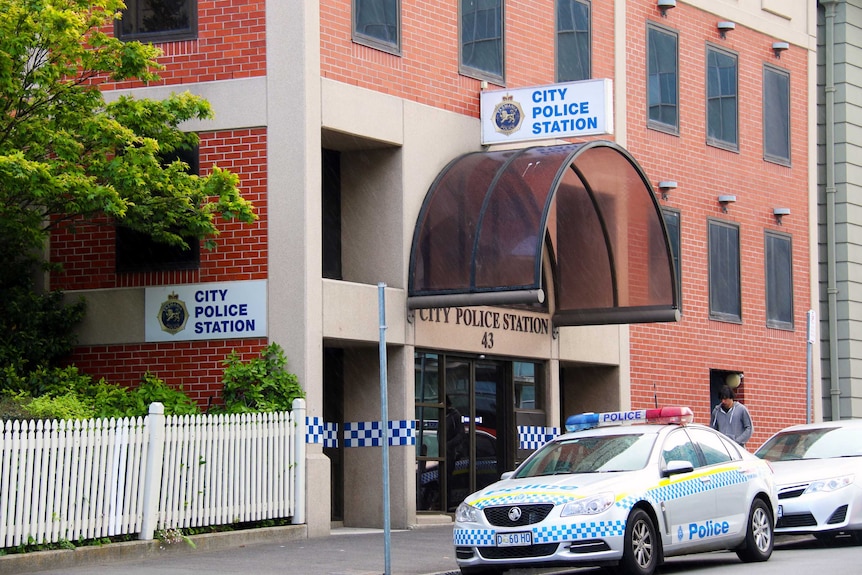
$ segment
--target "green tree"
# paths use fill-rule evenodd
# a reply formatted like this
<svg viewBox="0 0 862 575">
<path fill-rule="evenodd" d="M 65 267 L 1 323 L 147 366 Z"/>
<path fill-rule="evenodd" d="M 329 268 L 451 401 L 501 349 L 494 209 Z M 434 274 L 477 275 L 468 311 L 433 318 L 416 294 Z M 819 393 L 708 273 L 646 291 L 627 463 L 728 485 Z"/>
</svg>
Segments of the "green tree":
<svg viewBox="0 0 862 575">
<path fill-rule="evenodd" d="M 0 267 L 0 333 L 22 329 L 22 322 L 9 323 L 6 302 L 12 300 L 19 307 L 29 305 L 22 293 L 33 288 L 34 265 L 46 265 L 42 258 L 47 239 L 56 227 L 86 222 L 120 224 L 151 236 L 155 241 L 187 248 L 189 239 L 204 241 L 211 248 L 218 233 L 217 217 L 251 223 L 256 217 L 251 203 L 240 195 L 237 175 L 215 167 L 205 176 L 191 175 L 181 160 L 164 165 L 163 159 L 197 144 L 197 135 L 179 130 L 183 121 L 213 117 L 209 102 L 186 91 L 160 101 L 122 97 L 107 103 L 99 86 L 109 82 L 158 80 L 160 50 L 151 45 L 120 41 L 108 34 L 124 6 L 121 0 L 0 0 L 0 181 L 0 253 L 4 254 L 4 265 Z M 17 339 L 33 342 L 37 335 Z M 63 318 L 74 323 L 75 313 Z"/>
</svg>

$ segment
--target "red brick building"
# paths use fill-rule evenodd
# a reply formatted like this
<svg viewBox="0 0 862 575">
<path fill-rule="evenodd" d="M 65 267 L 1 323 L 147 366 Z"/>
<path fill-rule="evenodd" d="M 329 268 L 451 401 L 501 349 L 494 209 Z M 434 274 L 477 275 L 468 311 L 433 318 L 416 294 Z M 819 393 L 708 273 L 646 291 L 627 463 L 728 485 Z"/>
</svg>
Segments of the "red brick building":
<svg viewBox="0 0 862 575">
<path fill-rule="evenodd" d="M 310 420 L 333 434 L 309 437 L 308 520 L 311 533 L 328 531 L 331 518 L 356 526 L 381 524 L 380 496 L 357 488 L 379 482 L 379 450 L 366 447 L 381 416 L 378 310 L 382 291 L 386 313 L 388 419 L 406 432 L 391 448 L 393 526 L 412 525 L 423 512 L 447 512 L 467 492 L 517 463 L 541 437 L 558 432 L 569 412 L 647 408 L 656 404 L 688 404 L 705 423 L 720 384 L 732 382 L 755 419 L 754 445 L 782 426 L 820 414 L 806 385 L 817 366 L 808 361 L 807 313 L 816 300 L 812 149 L 815 9 L 801 0 L 680 1 L 663 12 L 654 1 L 439 2 L 334 0 L 292 2 L 189 0 L 180 19 L 159 26 L 146 18 L 149 1 L 130 1 L 123 37 L 155 42 L 164 50 L 161 83 L 116 86 L 107 93 L 157 98 L 186 89 L 210 99 L 216 119 L 184 126 L 201 134 L 198 168 L 204 174 L 214 165 L 234 171 L 261 218 L 253 225 L 224 225 L 215 251 L 202 250 L 194 261 L 130 257 L 138 245 L 104 226 L 59 235 L 52 239 L 51 257 L 65 266 L 50 284 L 90 301 L 74 362 L 93 375 L 132 385 L 147 370 L 189 391 L 203 405 L 219 399 L 222 360 L 234 348 L 250 358 L 269 342 L 281 344 L 307 393 Z M 474 151 L 483 163 L 543 153 L 564 158 L 559 174 L 583 173 L 591 156 L 609 158 L 604 170 L 582 180 L 594 200 L 597 180 L 626 171 L 633 196 L 613 195 L 597 220 L 623 222 L 595 239 L 616 282 L 608 309 L 561 315 L 567 294 L 588 293 L 593 250 L 554 249 L 587 224 L 563 215 L 563 179 L 543 180 L 548 210 L 531 229 L 524 210 L 503 207 L 488 254 L 518 234 L 529 250 L 464 261 L 502 278 L 527 251 L 535 257 L 536 285 L 450 289 L 432 306 L 421 288 L 425 215 L 437 215 L 428 199 L 462 168 L 461 157 Z M 522 117 L 562 113 L 524 100 L 519 90 L 580 89 L 602 79 L 612 129 L 580 135 L 565 131 L 521 137 L 517 128 L 482 115 L 481 94 L 501 106 L 506 89 L 518 95 Z M 209 291 L 263 306 L 252 331 L 196 332 L 192 327 L 211 307 L 203 300 Z M 446 395 L 458 406 L 471 434 L 465 473 L 448 485 L 439 472 L 445 462 L 443 427 Z M 185 299 L 191 323 L 180 329 L 167 327 L 159 314 L 168 292 Z M 451 249 L 467 248 L 474 214 L 450 205 Z M 466 179 L 453 189 L 467 197 L 482 192 Z M 636 255 L 646 242 L 661 258 L 647 259 Z M 560 278 L 583 265 L 573 288 Z M 457 267 L 454 260 L 430 265 L 435 273 Z M 487 129 L 504 142 L 483 144 Z M 679 275 L 679 293 L 666 280 Z M 604 102 L 582 100 L 592 110 Z"/>
</svg>

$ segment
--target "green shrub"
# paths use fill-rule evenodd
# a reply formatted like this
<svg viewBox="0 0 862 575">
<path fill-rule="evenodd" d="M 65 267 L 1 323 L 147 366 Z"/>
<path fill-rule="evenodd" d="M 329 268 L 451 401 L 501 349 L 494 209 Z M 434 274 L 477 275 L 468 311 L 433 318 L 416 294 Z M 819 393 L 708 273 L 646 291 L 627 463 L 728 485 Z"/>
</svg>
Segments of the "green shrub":
<svg viewBox="0 0 862 575">
<path fill-rule="evenodd" d="M 129 388 L 109 383 L 102 379 L 95 381 L 88 375 L 79 373 L 75 366 L 63 368 L 40 368 L 24 376 L 9 368 L 0 371 L 0 383 L 5 383 L 0 401 L 0 413 L 4 418 L 27 419 L 74 419 L 134 417 L 147 415 L 151 402 L 162 402 L 167 415 L 199 414 L 200 410 L 196 403 L 179 388 L 170 387 L 161 379 L 150 373 L 145 373 L 137 387 Z"/>
<path fill-rule="evenodd" d="M 244 363 L 235 350 L 222 362 L 225 367 L 223 379 L 224 389 L 223 394 L 225 406 L 214 410 L 229 413 L 288 411 L 292 409 L 293 399 L 304 397 L 304 392 L 299 384 L 297 376 L 286 370 L 287 361 L 281 347 L 277 343 L 272 343 L 260 352 L 260 356 Z"/>
<path fill-rule="evenodd" d="M 90 419 L 94 417 L 93 405 L 70 391 L 69 393 L 58 396 L 52 396 L 44 395 L 36 398 L 20 397 L 21 404 L 32 419 Z"/>
</svg>

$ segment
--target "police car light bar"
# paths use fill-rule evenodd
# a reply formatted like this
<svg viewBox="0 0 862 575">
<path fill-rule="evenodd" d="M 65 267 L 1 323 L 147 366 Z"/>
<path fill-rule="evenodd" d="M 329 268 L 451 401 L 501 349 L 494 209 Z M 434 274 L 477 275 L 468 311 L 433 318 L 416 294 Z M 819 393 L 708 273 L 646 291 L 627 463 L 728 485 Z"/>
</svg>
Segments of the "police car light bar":
<svg viewBox="0 0 862 575">
<path fill-rule="evenodd" d="M 653 409 L 596 413 L 591 412 L 569 416 L 566 421 L 566 431 L 571 432 L 596 427 L 640 423 L 666 424 L 675 423 L 692 423 L 694 418 L 691 408 L 674 406 Z"/>
</svg>

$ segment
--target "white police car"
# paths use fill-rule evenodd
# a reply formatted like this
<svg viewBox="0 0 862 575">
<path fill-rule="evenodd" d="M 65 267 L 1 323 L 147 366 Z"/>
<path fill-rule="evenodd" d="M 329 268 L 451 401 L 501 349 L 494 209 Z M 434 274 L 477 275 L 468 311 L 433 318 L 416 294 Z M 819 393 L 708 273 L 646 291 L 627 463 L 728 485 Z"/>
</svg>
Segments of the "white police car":
<svg viewBox="0 0 862 575">
<path fill-rule="evenodd" d="M 457 510 L 453 536 L 457 561 L 462 573 L 489 574 L 522 567 L 618 565 L 621 572 L 642 575 L 652 574 L 665 557 L 714 550 L 734 550 L 743 562 L 766 561 L 772 554 L 777 497 L 773 475 L 768 463 L 757 458 L 709 427 L 691 424 L 693 413 L 682 406 L 655 409 L 570 416 L 566 424 L 567 432 L 543 446 L 503 479 L 467 497 Z"/>
</svg>

